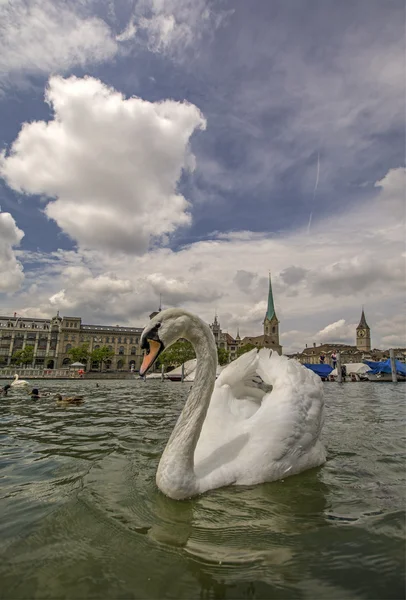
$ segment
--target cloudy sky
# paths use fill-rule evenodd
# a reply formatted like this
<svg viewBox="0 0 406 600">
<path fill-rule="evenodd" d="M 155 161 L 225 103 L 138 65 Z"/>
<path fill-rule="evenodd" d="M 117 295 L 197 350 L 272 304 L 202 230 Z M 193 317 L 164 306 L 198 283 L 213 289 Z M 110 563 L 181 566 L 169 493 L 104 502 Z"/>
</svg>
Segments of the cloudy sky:
<svg viewBox="0 0 406 600">
<path fill-rule="evenodd" d="M 375 347 L 406 346 L 405 306 L 405 45 L 403 0 L 269 0 L 63 0 L 0 0 L 0 313 L 47 317 L 57 313 L 82 317 L 85 323 L 144 325 L 162 296 L 163 307 L 183 306 L 211 322 L 216 311 L 223 329 L 234 335 L 239 325 L 241 335 L 260 335 L 267 301 L 268 274 L 271 270 L 282 343 L 286 352 L 302 349 L 306 343 L 329 341 L 353 342 L 363 304 Z"/>
</svg>

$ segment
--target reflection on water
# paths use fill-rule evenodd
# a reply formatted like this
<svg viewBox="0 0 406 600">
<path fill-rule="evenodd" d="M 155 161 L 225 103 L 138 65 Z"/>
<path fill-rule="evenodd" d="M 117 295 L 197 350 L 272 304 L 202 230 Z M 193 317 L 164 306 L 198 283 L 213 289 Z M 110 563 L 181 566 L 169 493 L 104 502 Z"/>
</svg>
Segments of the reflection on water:
<svg viewBox="0 0 406 600">
<path fill-rule="evenodd" d="M 52 392 L 83 394 L 87 402 L 81 406 L 58 407 L 50 397 L 34 402 L 20 391 L 0 400 L 1 551 L 0 572 L 0 598 L 403 598 L 404 556 L 404 402 L 405 386 L 389 384 L 325 384 L 327 411 L 325 434 L 330 454 L 326 466 L 279 482 L 250 487 L 220 489 L 186 502 L 176 502 L 163 496 L 155 487 L 155 473 L 159 457 L 191 385 L 135 381 L 102 381 L 98 389 L 93 381 L 43 383 Z"/>
</svg>

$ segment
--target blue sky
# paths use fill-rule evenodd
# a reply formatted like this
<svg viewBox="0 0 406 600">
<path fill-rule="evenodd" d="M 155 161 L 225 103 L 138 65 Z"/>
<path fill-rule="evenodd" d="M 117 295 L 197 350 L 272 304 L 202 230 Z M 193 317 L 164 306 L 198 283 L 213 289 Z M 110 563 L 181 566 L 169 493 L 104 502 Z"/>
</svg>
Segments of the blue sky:
<svg viewBox="0 0 406 600">
<path fill-rule="evenodd" d="M 165 306 L 182 305 L 210 320 L 217 309 L 222 326 L 233 334 L 238 326 L 243 334 L 259 333 L 266 304 L 267 274 L 271 269 L 284 349 L 294 350 L 314 341 L 351 341 L 364 303 L 375 346 L 406 345 L 403 298 L 405 278 L 404 146 L 405 72 L 404 3 L 398 0 L 337 2 L 291 1 L 216 2 L 180 0 L 41 2 L 0 3 L 0 133 L 3 156 L 0 162 L 0 306 L 3 313 L 49 316 L 57 311 L 82 316 L 86 322 L 142 324 L 162 293 Z"/>
</svg>

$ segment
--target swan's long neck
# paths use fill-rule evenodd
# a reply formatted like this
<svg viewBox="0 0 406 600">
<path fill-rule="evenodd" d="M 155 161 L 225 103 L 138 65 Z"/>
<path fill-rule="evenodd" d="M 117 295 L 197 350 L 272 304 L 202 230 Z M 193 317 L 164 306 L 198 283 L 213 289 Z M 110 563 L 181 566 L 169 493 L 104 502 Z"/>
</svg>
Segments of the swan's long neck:
<svg viewBox="0 0 406 600">
<path fill-rule="evenodd" d="M 193 324 L 188 335 L 184 336 L 191 342 L 196 352 L 197 364 L 194 383 L 184 407 L 161 458 L 158 468 L 156 479 L 158 487 L 168 496 L 175 499 L 183 499 L 192 496 L 198 491 L 194 467 L 194 453 L 206 415 L 215 383 L 217 362 L 217 352 L 213 336 L 208 326 L 199 320 Z"/>
</svg>

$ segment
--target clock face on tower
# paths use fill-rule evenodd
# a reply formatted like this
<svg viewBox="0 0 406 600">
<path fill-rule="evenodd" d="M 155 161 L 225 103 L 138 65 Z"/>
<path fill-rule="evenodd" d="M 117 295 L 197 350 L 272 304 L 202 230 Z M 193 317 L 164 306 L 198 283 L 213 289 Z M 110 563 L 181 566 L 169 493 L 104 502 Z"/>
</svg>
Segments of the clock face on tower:
<svg viewBox="0 0 406 600">
<path fill-rule="evenodd" d="M 366 333 L 364 329 L 363 331 L 362 329 L 358 331 L 358 336 L 360 337 L 364 337 Z"/>
</svg>

